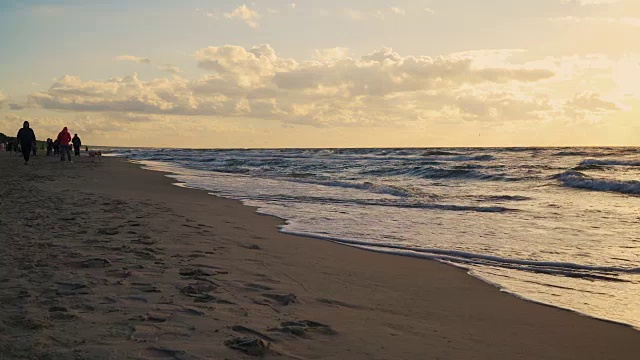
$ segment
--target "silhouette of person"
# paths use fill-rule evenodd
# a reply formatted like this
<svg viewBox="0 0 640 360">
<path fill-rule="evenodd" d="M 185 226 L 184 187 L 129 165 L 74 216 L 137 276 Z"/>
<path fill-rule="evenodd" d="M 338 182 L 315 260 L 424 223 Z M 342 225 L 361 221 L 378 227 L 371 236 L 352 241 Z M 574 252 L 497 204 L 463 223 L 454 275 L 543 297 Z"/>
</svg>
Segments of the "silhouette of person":
<svg viewBox="0 0 640 360">
<path fill-rule="evenodd" d="M 58 135 L 57 139 L 59 142 L 60 153 L 61 157 L 61 161 L 65 161 L 65 154 L 67 157 L 69 162 L 71 162 L 70 145 L 69 145 L 71 141 L 71 136 L 69 132 L 68 131 L 67 127 L 64 127 L 63 129 Z"/>
<path fill-rule="evenodd" d="M 50 138 L 48 138 L 46 144 L 46 152 L 47 156 L 50 156 L 52 154 L 53 148 L 53 140 Z"/>
<path fill-rule="evenodd" d="M 81 141 L 77 134 L 74 134 L 74 136 L 72 140 L 72 142 L 74 150 L 74 154 L 76 157 L 80 155 Z"/>
<path fill-rule="evenodd" d="M 21 150 L 25 161 L 25 165 L 27 165 L 29 161 L 33 146 L 36 142 L 36 137 L 34 131 L 29 126 L 29 122 L 24 120 L 23 127 L 18 132 L 16 138 L 16 142 L 20 144 Z"/>
</svg>

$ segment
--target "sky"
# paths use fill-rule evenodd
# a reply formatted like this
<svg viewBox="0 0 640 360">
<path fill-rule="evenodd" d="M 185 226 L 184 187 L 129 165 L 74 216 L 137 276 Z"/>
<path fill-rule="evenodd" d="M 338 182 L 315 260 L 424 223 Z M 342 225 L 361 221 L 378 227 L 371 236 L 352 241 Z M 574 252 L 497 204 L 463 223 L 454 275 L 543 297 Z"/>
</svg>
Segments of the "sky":
<svg viewBox="0 0 640 360">
<path fill-rule="evenodd" d="M 514 146 L 640 146 L 640 0 L 300 0 L 226 1 L 110 0 L 35 1 L 0 0 L 0 132 L 13 136 L 27 119 L 40 139 L 54 137 L 65 125 L 89 145 L 215 148 Z"/>
</svg>

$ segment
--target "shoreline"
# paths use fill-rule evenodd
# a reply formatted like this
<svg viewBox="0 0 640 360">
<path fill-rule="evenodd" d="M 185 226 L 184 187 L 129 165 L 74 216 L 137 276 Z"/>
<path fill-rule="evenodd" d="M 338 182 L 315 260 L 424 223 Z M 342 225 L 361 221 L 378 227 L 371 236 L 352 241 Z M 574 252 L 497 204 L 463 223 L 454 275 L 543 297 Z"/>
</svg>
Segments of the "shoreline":
<svg viewBox="0 0 640 360">
<path fill-rule="evenodd" d="M 3 206 L 9 203 L 32 209 L 35 215 L 22 219 L 12 212 L 0 222 L 7 234 L 0 264 L 0 311 L 0 354 L 10 354 L 15 359 L 55 354 L 87 354 L 87 358 L 231 358 L 251 358 L 230 346 L 235 338 L 250 338 L 269 345 L 265 355 L 297 358 L 420 359 L 427 358 L 554 358 L 633 359 L 640 351 L 640 334 L 632 327 L 586 317 L 572 311 L 522 300 L 468 274 L 465 270 L 437 262 L 380 253 L 280 232 L 277 225 L 284 220 L 255 212 L 256 208 L 199 190 L 172 185 L 175 180 L 122 159 L 106 157 L 101 164 L 82 159 L 72 165 L 41 157 L 28 167 L 0 155 L 0 170 L 9 174 L 1 182 Z M 93 267 L 92 259 L 106 259 L 104 267 Z M 20 197 L 27 192 L 36 199 Z"/>
<path fill-rule="evenodd" d="M 259 211 L 259 207 L 246 204 L 244 201 L 230 197 L 221 196 L 208 190 L 189 185 L 170 176 L 171 175 L 180 175 L 169 170 L 156 169 L 144 164 L 144 160 L 132 160 L 121 157 L 113 156 L 116 158 L 122 159 L 141 168 L 146 171 L 162 173 L 171 180 L 175 181 L 172 185 L 183 188 L 201 191 L 210 196 L 239 202 L 242 205 L 253 209 L 256 214 L 264 216 L 270 216 L 281 222 L 277 227 L 279 232 L 283 234 L 315 240 L 323 241 L 371 252 L 402 257 L 403 258 L 412 258 L 434 262 L 455 268 L 463 271 L 469 276 L 493 287 L 504 293 L 508 294 L 518 299 L 552 308 L 577 314 L 584 317 L 630 328 L 636 331 L 640 332 L 640 328 L 626 322 L 596 316 L 585 313 L 578 310 L 549 303 L 531 298 L 508 289 L 501 285 L 484 278 L 479 275 L 472 274 L 472 270 L 462 264 L 449 263 L 427 255 L 399 246 L 394 248 L 387 245 L 376 245 L 367 243 L 363 241 L 335 238 L 284 230 L 289 220 L 285 218 L 266 212 Z"/>
</svg>

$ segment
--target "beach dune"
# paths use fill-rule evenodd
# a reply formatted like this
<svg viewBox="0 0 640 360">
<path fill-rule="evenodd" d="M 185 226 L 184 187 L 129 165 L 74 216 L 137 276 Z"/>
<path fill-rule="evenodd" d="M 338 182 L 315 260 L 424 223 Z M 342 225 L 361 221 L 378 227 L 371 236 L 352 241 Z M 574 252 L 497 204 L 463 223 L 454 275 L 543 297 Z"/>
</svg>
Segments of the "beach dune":
<svg viewBox="0 0 640 360">
<path fill-rule="evenodd" d="M 256 356 L 307 359 L 637 359 L 640 353 L 640 332 L 629 327 L 585 317 L 575 313 L 518 299 L 466 274 L 464 270 L 431 261 L 370 252 L 324 241 L 279 233 L 280 219 L 255 213 L 256 209 L 200 191 L 173 186 L 170 178 L 116 158 L 104 158 L 101 164 L 84 158 L 71 164 L 39 156 L 27 167 L 17 158 L 1 153 L 0 162 L 0 359 L 242 359 Z"/>
</svg>

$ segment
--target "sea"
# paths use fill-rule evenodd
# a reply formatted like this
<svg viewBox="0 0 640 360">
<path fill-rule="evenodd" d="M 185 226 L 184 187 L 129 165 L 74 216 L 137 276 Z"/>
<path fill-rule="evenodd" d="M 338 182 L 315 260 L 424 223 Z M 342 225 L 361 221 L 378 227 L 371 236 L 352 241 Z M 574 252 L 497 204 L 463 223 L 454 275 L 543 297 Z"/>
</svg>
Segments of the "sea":
<svg viewBox="0 0 640 360">
<path fill-rule="evenodd" d="M 257 208 L 258 212 L 276 216 L 286 221 L 280 231 L 348 245 L 369 250 L 438 261 L 466 269 L 469 274 L 521 298 L 575 311 L 584 315 L 626 324 L 640 330 L 640 148 L 618 147 L 591 147 L 587 148 L 386 148 L 364 149 L 246 149 L 223 150 L 179 149 L 111 149 L 111 153 L 141 164 L 147 169 L 166 172 L 182 186 L 205 190 L 210 194 L 238 200 Z M 426 278 L 430 274 L 415 274 Z"/>
</svg>

